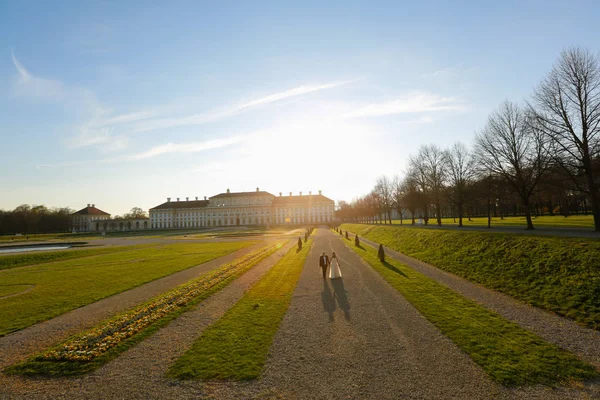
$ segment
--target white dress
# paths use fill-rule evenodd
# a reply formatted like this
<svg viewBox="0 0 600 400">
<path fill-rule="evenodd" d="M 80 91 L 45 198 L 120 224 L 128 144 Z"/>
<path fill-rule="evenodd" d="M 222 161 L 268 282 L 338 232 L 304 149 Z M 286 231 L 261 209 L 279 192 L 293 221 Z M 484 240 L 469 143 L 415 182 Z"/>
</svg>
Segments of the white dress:
<svg viewBox="0 0 600 400">
<path fill-rule="evenodd" d="M 337 258 L 333 258 L 331 261 L 329 269 L 329 278 L 332 279 L 341 278 L 342 276 L 341 272 Z"/>
</svg>

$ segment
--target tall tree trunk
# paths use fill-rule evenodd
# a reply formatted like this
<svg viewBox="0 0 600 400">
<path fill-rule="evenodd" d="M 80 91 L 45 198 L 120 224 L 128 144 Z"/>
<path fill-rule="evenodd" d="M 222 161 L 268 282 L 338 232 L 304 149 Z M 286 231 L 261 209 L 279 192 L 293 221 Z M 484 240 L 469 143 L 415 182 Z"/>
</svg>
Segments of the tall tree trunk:
<svg viewBox="0 0 600 400">
<path fill-rule="evenodd" d="M 523 198 L 522 201 L 523 201 L 523 205 L 525 209 L 527 225 L 527 230 L 534 230 L 534 228 L 532 220 L 531 211 L 529 202 L 529 198 Z"/>
<path fill-rule="evenodd" d="M 463 226 L 463 207 L 462 203 L 457 204 L 458 214 L 459 221 L 458 226 L 461 227 Z"/>
<path fill-rule="evenodd" d="M 594 177 L 591 171 L 588 175 L 588 184 L 590 191 L 590 199 L 594 222 L 594 231 L 599 232 L 600 230 L 600 199 L 598 187 L 594 181 Z"/>
<path fill-rule="evenodd" d="M 487 225 L 488 229 L 491 228 L 491 199 L 490 195 L 488 195 L 487 208 Z"/>
<path fill-rule="evenodd" d="M 437 225 L 440 226 L 442 225 L 441 216 L 441 204 L 438 202 L 436 202 Z"/>
</svg>

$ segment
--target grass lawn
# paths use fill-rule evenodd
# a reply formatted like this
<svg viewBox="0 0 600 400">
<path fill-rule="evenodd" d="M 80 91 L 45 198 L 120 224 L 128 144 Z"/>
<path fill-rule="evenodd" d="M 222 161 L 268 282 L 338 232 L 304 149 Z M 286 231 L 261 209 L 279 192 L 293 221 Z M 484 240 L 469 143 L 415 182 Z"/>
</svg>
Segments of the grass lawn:
<svg viewBox="0 0 600 400">
<path fill-rule="evenodd" d="M 42 241 L 60 239 L 71 239 L 80 238 L 86 235 L 81 234 L 63 233 L 51 233 L 49 234 L 34 234 L 12 235 L 0 235 L 0 243 L 5 244 L 8 242 L 39 241 Z"/>
<path fill-rule="evenodd" d="M 312 237 L 297 254 L 296 245 L 252 287 L 225 315 L 214 324 L 207 328 L 188 351 L 172 365 L 168 372 L 168 376 L 180 379 L 223 379 L 244 380 L 255 379 L 261 374 L 267 353 L 287 309 L 312 243 Z"/>
<path fill-rule="evenodd" d="M 159 245 L 112 253 L 42 264 L 30 267 L 7 269 L 0 271 L 0 281 L 2 286 L 34 285 L 33 289 L 21 295 L 0 299 L 0 336 L 32 325 L 109 296 L 225 255 L 252 244 L 251 242 L 231 242 L 227 243 L 206 243 Z"/>
<path fill-rule="evenodd" d="M 66 260 L 102 254 L 114 253 L 122 251 L 129 251 L 136 249 L 152 246 L 153 245 L 139 245 L 135 246 L 109 246 L 97 248 L 91 248 L 63 251 L 45 251 L 33 253 L 18 254 L 6 255 L 0 256 L 0 270 L 4 269 L 15 268 L 23 266 L 33 265 L 62 260 Z"/>
<path fill-rule="evenodd" d="M 174 236 L 197 233 L 203 231 L 203 229 L 194 229 L 192 228 L 188 230 L 176 229 L 158 229 L 134 231 L 116 231 L 106 232 L 104 237 L 100 232 L 62 233 L 34 234 L 25 234 L 17 236 L 13 235 L 0 235 L 0 244 L 5 245 L 12 243 L 47 241 L 68 241 L 93 240 L 116 237 L 133 238 L 156 238 Z"/>
<path fill-rule="evenodd" d="M 594 228 L 593 215 L 574 215 L 567 217 L 560 215 L 543 215 L 545 216 L 533 217 L 533 222 L 534 226 L 544 227 L 573 228 Z M 508 216 L 503 219 L 499 217 L 492 217 L 491 226 L 527 227 L 525 216 L 512 217 Z M 487 217 L 473 217 L 470 222 L 466 216 L 463 220 L 463 225 L 467 227 L 470 226 L 477 227 L 475 226 L 487 227 Z M 458 225 L 458 218 L 442 218 L 442 225 Z M 436 225 L 436 218 L 430 218 L 430 225 Z M 404 220 L 403 224 L 411 224 L 411 219 Z M 392 220 L 393 224 L 400 224 L 400 220 Z"/>
<path fill-rule="evenodd" d="M 267 228 L 265 227 L 232 227 L 228 228 L 226 227 L 219 229 L 211 229 L 201 232 L 191 233 L 184 236 L 180 235 L 175 238 L 177 239 L 193 239 L 213 237 L 217 237 L 221 238 L 232 237 L 257 236 L 277 236 L 287 234 L 293 235 L 297 234 L 303 236 L 305 229 L 301 229 L 294 225 L 295 226 L 280 226 Z"/>
<path fill-rule="evenodd" d="M 30 289 L 34 287 L 35 286 L 27 284 L 17 285 L 4 285 L 0 284 L 0 297 L 10 296 L 24 291 Z"/>
<path fill-rule="evenodd" d="M 101 323 L 95 327 L 75 335 L 64 342 L 23 362 L 6 368 L 4 372 L 8 374 L 35 376 L 68 376 L 79 375 L 90 372 L 118 356 L 119 354 L 145 339 L 200 302 L 226 286 L 238 277 L 275 252 L 285 243 L 274 243 L 248 254 L 179 286 L 144 303 Z"/>
<path fill-rule="evenodd" d="M 358 248 L 344 240 L 346 245 L 357 253 L 397 290 L 423 315 L 481 366 L 492 379 L 501 384 L 508 386 L 540 384 L 553 385 L 560 383 L 571 383 L 597 377 L 595 369 L 568 352 L 547 342 L 528 331 L 492 312 L 477 303 L 462 296 L 435 281 L 388 257 L 384 264 L 378 260 L 376 250 L 369 246 Z"/>
<path fill-rule="evenodd" d="M 469 232 L 362 225 L 344 224 L 342 228 L 405 254 L 493 289 L 501 291 L 535 306 L 549 310 L 570 318 L 593 329 L 600 329 L 600 241 L 586 238 L 563 238 L 476 232 Z"/>
</svg>

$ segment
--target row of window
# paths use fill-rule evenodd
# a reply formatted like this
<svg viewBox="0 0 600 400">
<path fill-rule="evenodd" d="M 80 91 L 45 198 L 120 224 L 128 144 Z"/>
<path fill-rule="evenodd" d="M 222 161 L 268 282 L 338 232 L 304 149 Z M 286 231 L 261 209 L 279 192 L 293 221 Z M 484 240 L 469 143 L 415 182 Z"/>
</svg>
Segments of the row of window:
<svg viewBox="0 0 600 400">
<path fill-rule="evenodd" d="M 194 218 L 192 217 L 201 218 L 219 218 L 237 216 L 246 216 L 261 215 L 266 216 L 271 214 L 267 212 L 247 213 L 242 212 L 240 213 L 225 213 L 227 214 L 219 213 L 212 214 L 182 213 L 174 213 L 170 212 L 168 213 L 152 213 L 150 217 L 154 219 L 159 218 L 170 218 L 174 217 L 181 218 Z M 288 209 L 286 210 L 281 210 L 275 211 L 274 215 L 285 215 L 298 214 L 303 215 L 328 214 L 332 214 L 334 210 L 328 209 L 330 210 L 317 210 L 312 212 L 304 212 L 307 210 L 292 210 Z"/>
<path fill-rule="evenodd" d="M 158 220 L 152 221 L 152 228 L 156 229 L 167 228 L 184 228 L 212 226 L 229 226 L 255 224 L 267 224 L 271 222 L 270 217 L 262 218 L 240 218 L 210 219 L 206 221 L 194 220 L 177 221 L 169 220 Z M 327 215 L 328 216 L 314 216 L 311 218 L 302 217 L 286 218 L 275 218 L 275 223 L 279 224 L 294 223 L 310 223 L 331 222 L 331 216 Z"/>
</svg>

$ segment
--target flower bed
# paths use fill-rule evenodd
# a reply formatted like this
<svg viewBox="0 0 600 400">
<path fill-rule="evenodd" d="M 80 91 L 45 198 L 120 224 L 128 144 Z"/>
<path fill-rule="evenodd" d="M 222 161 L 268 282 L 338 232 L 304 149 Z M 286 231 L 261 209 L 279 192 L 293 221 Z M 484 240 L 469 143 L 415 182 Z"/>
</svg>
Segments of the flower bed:
<svg viewBox="0 0 600 400">
<path fill-rule="evenodd" d="M 55 348 L 37 356 L 35 360 L 44 361 L 89 362 L 104 354 L 114 347 L 144 330 L 155 322 L 175 311 L 184 307 L 201 295 L 228 279 L 250 268 L 276 251 L 282 244 L 273 244 L 247 255 L 211 273 L 186 283 L 173 290 L 129 311 L 94 328 L 82 335 L 73 338 Z"/>
</svg>

